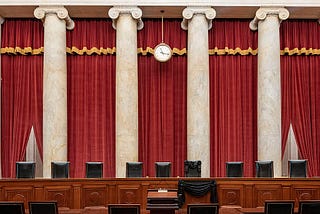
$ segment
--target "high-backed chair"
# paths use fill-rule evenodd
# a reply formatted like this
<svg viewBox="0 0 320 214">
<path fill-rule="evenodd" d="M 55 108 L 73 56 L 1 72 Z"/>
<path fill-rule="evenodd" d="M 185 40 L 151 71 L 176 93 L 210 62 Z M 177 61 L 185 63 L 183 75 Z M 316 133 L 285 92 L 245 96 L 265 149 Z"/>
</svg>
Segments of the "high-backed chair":
<svg viewBox="0 0 320 214">
<path fill-rule="evenodd" d="M 143 163 L 141 162 L 126 162 L 126 177 L 142 177 L 143 171 Z"/>
<path fill-rule="evenodd" d="M 155 165 L 156 177 L 170 177 L 171 175 L 171 162 L 155 162 Z"/>
<path fill-rule="evenodd" d="M 51 162 L 51 177 L 54 178 L 69 178 L 69 162 Z"/>
<path fill-rule="evenodd" d="M 103 177 L 103 163 L 101 162 L 86 162 L 86 178 L 99 178 Z"/>
<path fill-rule="evenodd" d="M 16 178 L 35 178 L 35 162 L 16 162 Z"/>
<path fill-rule="evenodd" d="M 108 207 L 108 214 L 140 214 L 140 204 L 109 204 Z"/>
<path fill-rule="evenodd" d="M 243 162 L 226 162 L 226 177 L 243 177 Z"/>
<path fill-rule="evenodd" d="M 303 200 L 299 201 L 299 209 L 298 213 L 301 214 L 319 214 L 320 212 L 320 200 Z"/>
<path fill-rule="evenodd" d="M 199 160 L 192 161 L 190 160 L 185 160 L 184 163 L 184 176 L 187 177 L 201 177 L 201 161 Z"/>
<path fill-rule="evenodd" d="M 219 209 L 219 205 L 217 204 L 208 204 L 202 203 L 204 204 L 199 203 L 201 204 L 188 204 L 187 207 L 187 214 L 218 214 Z"/>
<path fill-rule="evenodd" d="M 57 202 L 55 201 L 43 201 L 35 202 L 29 201 L 29 214 L 58 214 L 58 209 Z"/>
<path fill-rule="evenodd" d="M 22 202 L 5 201 L 0 201 L 0 213 L 3 214 L 25 214 L 25 212 L 24 203 Z"/>
<path fill-rule="evenodd" d="M 255 162 L 256 166 L 256 177 L 267 177 L 271 178 L 274 177 L 273 161 L 257 161 Z"/>
<path fill-rule="evenodd" d="M 289 160 L 288 163 L 289 177 L 294 178 L 299 178 L 299 177 L 303 178 L 307 177 L 307 160 Z"/>
<path fill-rule="evenodd" d="M 269 201 L 265 201 L 265 214 L 293 214 L 294 212 L 294 200 L 285 201 L 281 200 L 271 200 Z"/>
</svg>

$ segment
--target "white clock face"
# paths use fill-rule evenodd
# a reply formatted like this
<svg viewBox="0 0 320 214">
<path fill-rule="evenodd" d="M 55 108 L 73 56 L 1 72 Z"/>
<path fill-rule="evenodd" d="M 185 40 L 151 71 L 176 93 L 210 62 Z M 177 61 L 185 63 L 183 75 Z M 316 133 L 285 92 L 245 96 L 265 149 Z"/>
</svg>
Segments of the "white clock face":
<svg viewBox="0 0 320 214">
<path fill-rule="evenodd" d="M 161 43 L 155 47 L 154 51 L 154 55 L 155 59 L 161 62 L 165 62 L 169 60 L 170 59 L 172 55 L 172 51 L 170 47 L 166 44 L 165 43 Z"/>
</svg>

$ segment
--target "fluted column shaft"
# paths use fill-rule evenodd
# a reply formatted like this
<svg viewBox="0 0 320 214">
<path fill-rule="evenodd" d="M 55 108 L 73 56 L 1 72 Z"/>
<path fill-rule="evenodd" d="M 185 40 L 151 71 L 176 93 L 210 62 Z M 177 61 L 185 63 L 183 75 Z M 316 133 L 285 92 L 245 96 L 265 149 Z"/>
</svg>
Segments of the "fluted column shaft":
<svg viewBox="0 0 320 214">
<path fill-rule="evenodd" d="M 35 17 L 44 21 L 44 56 L 43 79 L 43 177 L 51 177 L 51 161 L 67 161 L 67 75 L 66 52 L 66 23 L 69 22 L 69 26 L 73 29 L 73 22 L 70 22 L 70 17 L 68 20 L 68 13 L 66 9 L 62 7 L 37 7 L 34 12 Z"/>
<path fill-rule="evenodd" d="M 250 28 L 254 30 L 258 28 L 258 160 L 274 160 L 274 169 L 275 177 L 279 177 L 282 173 L 281 166 L 281 96 L 280 73 L 280 44 L 279 31 L 280 21 L 288 18 L 289 12 L 283 8 L 260 8 L 256 13 L 256 17 L 250 24 Z"/>
<path fill-rule="evenodd" d="M 208 7 L 189 7 L 183 10 L 184 21 L 182 23 L 182 28 L 188 30 L 188 50 L 187 55 L 188 59 L 187 84 L 188 85 L 187 92 L 187 156 L 188 160 L 201 160 L 202 164 L 202 177 L 210 177 L 210 126 L 209 122 L 210 118 L 209 113 L 209 66 L 208 43 L 208 30 L 211 26 L 211 22 L 215 15 L 215 10 Z"/>
<path fill-rule="evenodd" d="M 114 20 L 113 25 L 117 30 L 116 37 L 116 177 L 125 177 L 126 173 L 126 162 L 138 161 L 138 75 L 137 70 L 138 66 L 137 59 L 137 29 L 142 29 L 143 25 L 141 20 L 142 12 L 138 7 L 113 7 L 108 12 L 110 17 Z"/>
</svg>

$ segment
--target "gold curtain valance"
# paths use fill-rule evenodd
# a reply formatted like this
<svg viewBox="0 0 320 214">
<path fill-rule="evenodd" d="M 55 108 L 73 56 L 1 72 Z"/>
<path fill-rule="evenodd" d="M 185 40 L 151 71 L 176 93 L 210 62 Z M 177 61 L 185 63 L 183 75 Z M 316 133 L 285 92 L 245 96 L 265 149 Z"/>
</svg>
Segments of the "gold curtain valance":
<svg viewBox="0 0 320 214">
<path fill-rule="evenodd" d="M 112 55 L 116 53 L 116 47 L 108 48 L 99 47 L 101 48 L 94 47 L 89 49 L 86 46 L 81 49 L 74 47 L 67 47 L 66 50 L 67 53 L 73 55 L 90 55 L 94 54 L 101 55 Z M 209 55 L 258 55 L 258 49 L 253 49 L 250 47 L 247 49 L 236 48 L 234 49 L 226 47 L 223 49 L 216 48 L 208 50 Z M 16 55 L 41 55 L 44 51 L 43 47 L 32 49 L 34 48 L 28 47 L 23 48 L 19 47 L 5 47 L 1 49 L 1 54 Z M 320 49 L 306 48 L 300 48 L 302 49 L 296 48 L 290 49 L 286 47 L 282 50 L 280 50 L 280 55 L 320 55 Z M 144 56 L 149 54 L 153 55 L 154 49 L 150 47 L 145 48 L 147 49 L 139 48 L 137 50 L 138 54 L 140 54 Z M 180 49 L 176 48 L 172 48 L 174 55 L 183 55 L 187 54 L 186 48 Z"/>
</svg>

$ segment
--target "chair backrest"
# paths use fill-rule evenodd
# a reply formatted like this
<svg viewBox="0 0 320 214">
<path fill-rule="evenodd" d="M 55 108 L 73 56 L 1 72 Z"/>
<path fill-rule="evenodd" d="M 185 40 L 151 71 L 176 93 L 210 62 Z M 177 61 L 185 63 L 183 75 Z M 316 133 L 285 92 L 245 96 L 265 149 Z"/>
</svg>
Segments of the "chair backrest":
<svg viewBox="0 0 320 214">
<path fill-rule="evenodd" d="M 140 214 L 140 204 L 109 204 L 108 207 L 108 214 Z"/>
<path fill-rule="evenodd" d="M 35 202 L 29 201 L 29 214 L 58 214 L 58 206 L 56 201 L 43 201 Z"/>
<path fill-rule="evenodd" d="M 303 178 L 307 177 L 307 160 L 290 160 L 288 161 L 289 177 L 295 178 L 299 178 L 299 177 Z"/>
<path fill-rule="evenodd" d="M 54 178 L 69 178 L 69 162 L 51 162 L 51 177 Z"/>
<path fill-rule="evenodd" d="M 16 162 L 16 178 L 35 178 L 35 162 Z"/>
<path fill-rule="evenodd" d="M 143 163 L 141 162 L 126 162 L 126 177 L 142 177 L 143 171 Z"/>
<path fill-rule="evenodd" d="M 319 214 L 320 212 L 320 200 L 303 200 L 299 201 L 299 214 Z"/>
<path fill-rule="evenodd" d="M 184 163 L 184 176 L 187 177 L 201 177 L 201 161 L 199 160 L 192 161 L 190 160 L 185 160 Z"/>
<path fill-rule="evenodd" d="M 3 214 L 25 214 L 25 212 L 24 203 L 22 202 L 5 201 L 0 201 L 0 213 Z"/>
<path fill-rule="evenodd" d="M 219 207 L 218 204 L 188 204 L 187 207 L 187 214 L 218 214 Z"/>
<path fill-rule="evenodd" d="M 86 178 L 102 178 L 103 176 L 103 163 L 101 162 L 86 162 Z"/>
<path fill-rule="evenodd" d="M 265 214 L 293 214 L 294 212 L 294 200 L 285 201 L 283 200 L 274 200 L 270 201 L 265 201 Z"/>
<path fill-rule="evenodd" d="M 267 177 L 271 178 L 274 177 L 273 162 L 274 161 L 258 161 L 254 162 L 256 163 L 256 177 Z"/>
<path fill-rule="evenodd" d="M 243 177 L 243 162 L 226 162 L 226 177 Z"/>
<path fill-rule="evenodd" d="M 171 162 L 155 162 L 155 165 L 156 177 L 170 177 L 171 175 Z"/>
</svg>

